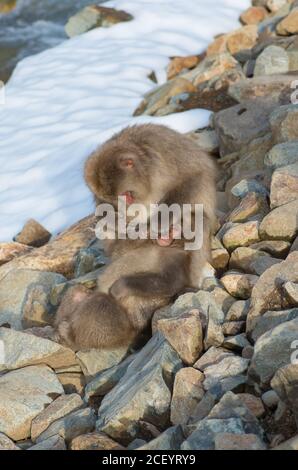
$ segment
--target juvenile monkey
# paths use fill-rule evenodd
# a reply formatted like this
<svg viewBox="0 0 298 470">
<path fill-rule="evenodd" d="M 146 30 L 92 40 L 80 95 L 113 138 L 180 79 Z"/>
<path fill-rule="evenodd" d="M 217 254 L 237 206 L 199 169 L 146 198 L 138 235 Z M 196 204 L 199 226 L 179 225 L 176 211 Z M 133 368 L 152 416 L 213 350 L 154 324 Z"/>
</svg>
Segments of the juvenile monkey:
<svg viewBox="0 0 298 470">
<path fill-rule="evenodd" d="M 156 241 L 152 240 L 105 240 L 105 251 L 111 256 L 112 262 L 98 279 L 98 290 L 94 293 L 84 293 L 71 307 L 66 294 L 57 313 L 56 326 L 58 333 L 64 342 L 78 349 L 91 348 L 107 348 L 122 344 L 131 344 L 140 332 L 146 328 L 155 310 L 169 303 L 172 298 L 189 286 L 198 287 L 199 279 L 210 252 L 210 234 L 215 223 L 215 166 L 210 156 L 198 148 L 197 144 L 187 137 L 163 126 L 149 124 L 127 128 L 113 137 L 91 155 L 85 164 L 85 179 L 94 196 L 97 203 L 108 202 L 116 207 L 119 195 L 125 196 L 127 205 L 134 203 L 141 203 L 149 209 L 150 204 L 158 203 L 173 204 L 204 204 L 204 236 L 202 249 L 195 251 L 185 251 L 183 240 L 161 239 Z"/>
</svg>

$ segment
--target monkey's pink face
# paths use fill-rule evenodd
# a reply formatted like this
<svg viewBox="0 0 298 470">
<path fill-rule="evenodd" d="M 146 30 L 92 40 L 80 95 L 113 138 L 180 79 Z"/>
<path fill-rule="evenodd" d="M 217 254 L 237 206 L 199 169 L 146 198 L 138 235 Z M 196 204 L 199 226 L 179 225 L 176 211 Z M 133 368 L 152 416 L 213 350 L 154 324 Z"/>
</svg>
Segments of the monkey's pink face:
<svg viewBox="0 0 298 470">
<path fill-rule="evenodd" d="M 138 156 L 133 153 L 128 152 L 124 153 L 120 153 L 115 157 L 113 159 L 114 163 L 105 167 L 101 176 L 102 182 L 102 195 L 103 199 L 114 204 L 117 203 L 118 197 L 121 196 L 125 197 L 126 203 L 128 206 L 134 203 L 143 203 L 147 199 L 149 191 L 149 182 L 144 173 L 144 170 Z"/>
</svg>

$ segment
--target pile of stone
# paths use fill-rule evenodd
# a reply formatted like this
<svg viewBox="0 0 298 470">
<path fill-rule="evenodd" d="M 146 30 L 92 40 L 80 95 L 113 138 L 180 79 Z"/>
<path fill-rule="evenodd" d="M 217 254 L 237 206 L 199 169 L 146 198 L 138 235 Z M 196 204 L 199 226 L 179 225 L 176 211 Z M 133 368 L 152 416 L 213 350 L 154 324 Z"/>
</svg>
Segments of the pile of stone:
<svg viewBox="0 0 298 470">
<path fill-rule="evenodd" d="M 141 349 L 134 351 L 119 349 L 107 351 L 92 350 L 75 352 L 55 342 L 52 325 L 55 313 L 63 295 L 70 286 L 95 287 L 97 276 L 105 262 L 100 246 L 94 237 L 95 218 L 88 217 L 53 239 L 37 222 L 29 221 L 13 243 L 0 243 L 0 449 L 173 449 L 233 449 L 298 449 L 298 91 L 298 28 L 298 2 L 283 0 L 260 0 L 240 16 L 243 26 L 236 31 L 217 37 L 204 55 L 172 58 L 168 70 L 168 82 L 147 94 L 135 113 L 159 116 L 196 107 L 205 107 L 214 111 L 209 127 L 190 134 L 198 145 L 217 157 L 220 170 L 218 185 L 218 228 L 212 240 L 212 271 L 200 290 L 181 295 L 175 303 L 155 312 L 152 321 L 152 337 Z"/>
</svg>

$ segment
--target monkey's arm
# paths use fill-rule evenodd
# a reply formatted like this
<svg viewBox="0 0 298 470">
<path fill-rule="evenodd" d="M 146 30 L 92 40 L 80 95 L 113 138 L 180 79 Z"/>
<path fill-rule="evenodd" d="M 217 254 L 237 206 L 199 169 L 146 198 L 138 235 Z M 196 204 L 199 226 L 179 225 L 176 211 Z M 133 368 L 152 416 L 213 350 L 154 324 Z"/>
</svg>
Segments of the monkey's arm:
<svg viewBox="0 0 298 470">
<path fill-rule="evenodd" d="M 188 286 L 188 278 L 186 262 L 180 259 L 170 263 L 159 272 L 140 272 L 133 275 L 123 276 L 112 285 L 109 291 L 114 298 L 119 299 L 134 295 L 146 297 L 149 296 L 157 296 L 170 298 L 182 291 L 186 287 Z"/>
</svg>

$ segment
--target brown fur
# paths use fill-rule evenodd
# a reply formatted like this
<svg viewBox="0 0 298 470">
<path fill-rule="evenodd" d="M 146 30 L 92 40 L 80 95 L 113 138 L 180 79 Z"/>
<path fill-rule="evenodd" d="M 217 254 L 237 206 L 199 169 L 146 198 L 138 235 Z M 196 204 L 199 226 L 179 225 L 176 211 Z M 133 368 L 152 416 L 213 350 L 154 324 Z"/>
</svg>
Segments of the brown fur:
<svg viewBox="0 0 298 470">
<path fill-rule="evenodd" d="M 155 310 L 169 303 L 172 298 L 190 286 L 198 286 L 198 281 L 210 252 L 210 234 L 215 224 L 215 166 L 210 156 L 201 150 L 191 139 L 165 127 L 150 124 L 128 128 L 113 137 L 90 156 L 85 165 L 85 178 L 97 202 L 105 201 L 116 205 L 118 195 L 128 191 L 134 195 L 134 202 L 144 204 L 148 207 L 153 203 L 204 204 L 204 243 L 202 249 L 197 251 L 184 251 L 182 241 L 174 241 L 170 247 L 160 247 L 152 240 L 118 240 L 105 242 L 105 249 L 112 257 L 112 262 L 98 279 L 98 290 L 69 308 L 70 315 L 65 318 L 64 310 L 67 309 L 67 299 L 62 302 L 57 314 L 56 327 L 62 338 L 77 349 L 92 347 L 107 348 L 122 344 L 129 344 L 135 340 L 138 334 L 146 328 Z"/>
</svg>

